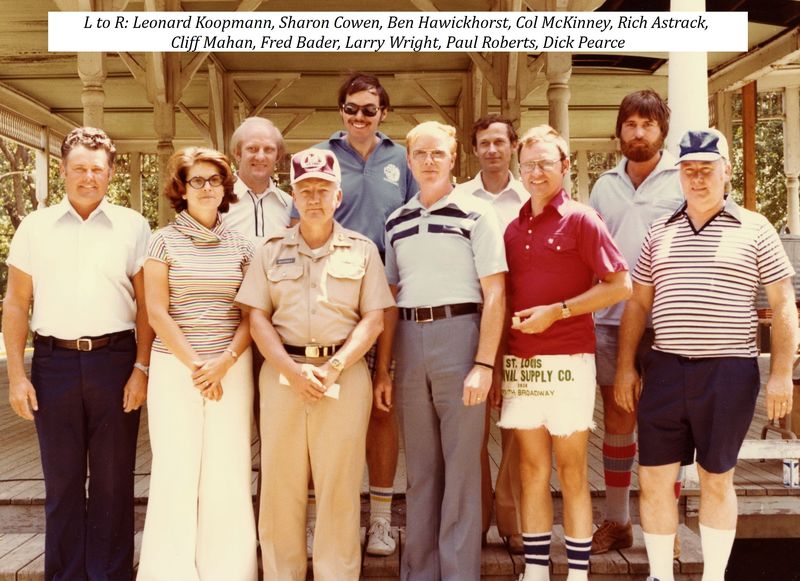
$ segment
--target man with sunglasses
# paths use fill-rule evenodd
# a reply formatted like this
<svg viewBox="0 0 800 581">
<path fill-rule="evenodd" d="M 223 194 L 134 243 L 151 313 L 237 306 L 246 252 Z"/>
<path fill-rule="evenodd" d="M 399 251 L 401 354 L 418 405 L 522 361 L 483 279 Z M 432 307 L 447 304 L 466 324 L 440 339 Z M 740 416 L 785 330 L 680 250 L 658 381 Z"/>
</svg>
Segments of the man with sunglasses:
<svg viewBox="0 0 800 581">
<path fill-rule="evenodd" d="M 376 77 L 355 71 L 341 84 L 338 95 L 338 105 L 344 128 L 314 147 L 334 152 L 341 166 L 343 198 L 334 218 L 344 227 L 365 235 L 377 245 L 382 259 L 385 253 L 384 240 L 384 225 L 388 216 L 412 197 L 416 190 L 416 185 L 406 160 L 406 149 L 378 130 L 380 123 L 385 120 L 390 105 L 389 96 Z M 393 413 L 380 410 L 373 405 L 367 437 L 367 462 L 369 474 L 371 515 L 366 552 L 373 555 L 390 555 L 396 550 L 396 541 L 390 534 L 391 504 L 399 447 L 397 426 Z M 375 372 L 376 346 L 366 356 L 371 372 Z M 313 528 L 313 508 L 309 509 L 309 547 Z M 309 490 L 309 508 L 314 506 L 313 490 Z"/>
</svg>

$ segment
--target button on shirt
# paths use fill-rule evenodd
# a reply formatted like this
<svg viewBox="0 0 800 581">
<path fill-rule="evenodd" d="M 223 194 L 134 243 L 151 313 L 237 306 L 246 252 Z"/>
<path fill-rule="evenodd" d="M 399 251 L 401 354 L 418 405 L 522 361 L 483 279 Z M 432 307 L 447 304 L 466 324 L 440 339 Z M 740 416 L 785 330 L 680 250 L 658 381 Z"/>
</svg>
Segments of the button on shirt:
<svg viewBox="0 0 800 581">
<path fill-rule="evenodd" d="M 581 294 L 593 286 L 595 279 L 603 280 L 608 274 L 628 270 L 628 266 L 599 215 L 589 207 L 574 201 L 563 190 L 553 198 L 540 215 L 534 217 L 530 203 L 523 206 L 517 219 L 510 224 L 505 233 L 505 243 L 509 266 L 507 281 L 507 295 L 510 307 L 514 312 L 535 306 L 562 302 Z M 508 342 L 510 352 L 516 356 L 526 358 L 539 355 L 594 353 L 595 347 L 594 327 L 591 313 L 558 320 L 544 332 L 535 334 L 524 334 L 514 329 L 510 330 Z"/>
<path fill-rule="evenodd" d="M 257 249 L 255 257 L 236 298 L 237 303 L 265 311 L 283 343 L 298 346 L 309 344 L 334 345 L 344 342 L 365 313 L 384 309 L 394 305 L 376 246 L 364 236 L 335 224 L 332 236 L 320 250 L 312 251 L 299 233 L 299 224 L 270 239 Z"/>
<path fill-rule="evenodd" d="M 178 213 L 173 223 L 155 232 L 150 240 L 147 257 L 168 264 L 169 300 L 169 313 L 195 351 L 202 355 L 218 355 L 228 347 L 241 320 L 240 310 L 232 304 L 243 278 L 243 273 L 250 261 L 254 251 L 252 243 L 239 232 L 228 229 L 219 221 L 211 231 L 194 219 L 185 211 Z M 171 353 L 158 336 L 152 345 L 155 352 Z"/>
<path fill-rule="evenodd" d="M 483 303 L 480 278 L 507 271 L 507 267 L 500 226 L 495 211 L 487 202 L 467 194 L 457 194 L 453 191 L 426 209 L 420 202 L 418 194 L 391 215 L 386 225 L 386 272 L 389 283 L 398 287 L 397 303 L 401 307 L 435 306 L 470 302 Z"/>
<path fill-rule="evenodd" d="M 337 131 L 326 141 L 319 143 L 314 147 L 332 151 L 336 156 L 341 166 L 343 200 L 334 217 L 344 228 L 356 231 L 366 236 L 376 244 L 380 252 L 384 253 L 384 224 L 391 213 L 410 199 L 417 187 L 407 163 L 406 149 L 393 141 L 381 132 L 376 132 L 379 142 L 366 160 L 349 145 L 344 131 Z M 292 214 L 297 217 L 297 211 Z"/>
<path fill-rule="evenodd" d="M 7 262 L 33 278 L 33 310 L 30 329 L 40 334 L 70 340 L 85 336 L 97 336 L 135 328 L 136 307 L 132 278 L 144 263 L 150 228 L 142 215 L 130 209 L 112 205 L 105 198 L 86 220 L 81 219 L 66 197 L 60 203 L 31 213 L 22 221 L 12 241 Z"/>
<path fill-rule="evenodd" d="M 661 158 L 649 176 L 636 189 L 626 172 L 627 159 L 623 157 L 616 167 L 602 174 L 596 182 L 592 190 L 589 203 L 602 216 L 618 247 L 631 267 L 636 264 L 643 240 L 650 226 L 656 219 L 669 216 L 683 203 L 683 199 L 676 160 L 668 151 L 663 150 Z M 626 302 L 622 301 L 607 308 L 597 311 L 594 316 L 596 324 L 619 325 Z"/>
<path fill-rule="evenodd" d="M 518 216 L 521 206 L 530 199 L 530 195 L 525 189 L 522 183 L 513 177 L 513 173 L 508 172 L 509 182 L 505 189 L 497 194 L 490 193 L 484 187 L 481 171 L 473 179 L 456 186 L 453 194 L 470 194 L 489 202 L 495 210 L 500 221 L 501 231 L 504 231 L 508 224 Z"/>
<path fill-rule="evenodd" d="M 235 203 L 230 204 L 228 212 L 222 215 L 223 222 L 227 228 L 241 232 L 255 244 L 264 238 L 274 233 L 278 233 L 288 226 L 292 209 L 292 197 L 278 188 L 272 179 L 268 189 L 260 197 L 251 191 L 240 178 L 234 185 L 234 192 L 239 201 Z"/>
<path fill-rule="evenodd" d="M 699 230 L 694 229 L 683 206 L 669 218 L 656 220 L 645 238 L 640 257 L 633 274 L 634 282 L 655 287 L 652 315 L 655 331 L 654 349 L 688 357 L 755 357 L 758 353 L 756 343 L 757 317 L 754 304 L 759 285 L 769 285 L 793 275 L 794 271 L 774 227 L 762 215 L 741 208 L 729 197 L 721 211 Z"/>
</svg>

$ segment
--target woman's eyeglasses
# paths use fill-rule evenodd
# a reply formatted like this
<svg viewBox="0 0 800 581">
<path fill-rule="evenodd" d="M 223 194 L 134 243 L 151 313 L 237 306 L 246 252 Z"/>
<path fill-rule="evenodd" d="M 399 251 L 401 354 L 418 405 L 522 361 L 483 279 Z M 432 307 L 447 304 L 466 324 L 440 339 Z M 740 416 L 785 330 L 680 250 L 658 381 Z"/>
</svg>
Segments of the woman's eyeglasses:
<svg viewBox="0 0 800 581">
<path fill-rule="evenodd" d="M 205 187 L 206 183 L 210 184 L 213 187 L 217 187 L 222 185 L 224 181 L 224 177 L 218 174 L 214 174 L 207 178 L 204 178 L 200 176 L 196 176 L 190 179 L 185 182 L 195 189 L 199 190 Z"/>
<path fill-rule="evenodd" d="M 346 115 L 356 116 L 360 110 L 365 117 L 373 117 L 377 115 L 382 108 L 373 104 L 371 104 L 360 106 L 353 103 L 345 103 L 341 108 Z"/>
</svg>

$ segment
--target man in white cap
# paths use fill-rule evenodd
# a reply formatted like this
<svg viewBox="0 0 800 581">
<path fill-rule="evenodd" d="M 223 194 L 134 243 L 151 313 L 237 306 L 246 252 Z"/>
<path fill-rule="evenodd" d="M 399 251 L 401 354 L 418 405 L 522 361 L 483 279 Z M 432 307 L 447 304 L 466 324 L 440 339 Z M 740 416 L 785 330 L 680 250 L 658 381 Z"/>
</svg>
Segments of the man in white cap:
<svg viewBox="0 0 800 581">
<path fill-rule="evenodd" d="M 709 129 L 686 132 L 680 143 L 680 178 L 685 202 L 671 217 L 654 222 L 646 237 L 633 275 L 634 289 L 623 314 L 619 338 L 619 355 L 615 389 L 618 405 L 631 411 L 638 397 L 640 512 L 652 580 L 673 581 L 673 542 L 679 520 L 672 489 L 679 468 L 697 459 L 700 482 L 700 529 L 704 562 L 703 581 L 722 581 L 735 535 L 737 507 L 733 478 L 738 453 L 753 417 L 760 384 L 755 340 L 757 321 L 753 300 L 762 284 L 774 313 L 770 377 L 766 385 L 766 406 L 769 419 L 784 417 L 792 407 L 792 363 L 796 347 L 797 312 L 791 277 L 795 274 L 774 228 L 763 216 L 739 207 L 726 193 L 731 173 L 727 141 L 719 132 Z M 655 332 L 654 346 L 644 366 L 644 391 L 634 364 L 636 349 L 651 311 Z"/>
</svg>

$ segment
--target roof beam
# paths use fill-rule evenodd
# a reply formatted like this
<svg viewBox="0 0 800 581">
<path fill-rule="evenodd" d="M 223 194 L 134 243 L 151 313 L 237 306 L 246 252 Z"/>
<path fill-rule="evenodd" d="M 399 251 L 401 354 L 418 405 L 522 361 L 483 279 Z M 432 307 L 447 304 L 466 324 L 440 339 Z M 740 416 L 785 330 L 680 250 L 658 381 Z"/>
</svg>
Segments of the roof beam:
<svg viewBox="0 0 800 581">
<path fill-rule="evenodd" d="M 51 129 L 65 135 L 78 125 L 78 124 L 54 112 L 45 105 L 13 88 L 0 82 L 0 100 L 5 108 L 10 109 L 16 113 L 23 116 L 40 125 L 47 126 Z M 83 112 L 81 107 L 78 112 Z"/>
<path fill-rule="evenodd" d="M 198 130 L 205 140 L 210 143 L 211 139 L 210 131 L 208 125 L 180 101 L 177 105 L 178 109 L 187 117 Z"/>
<path fill-rule="evenodd" d="M 194 55 L 189 62 L 184 65 L 181 65 L 179 89 L 177 94 L 182 95 L 184 91 L 188 86 L 195 75 L 200 68 L 205 62 L 210 53 L 211 52 L 201 52 Z"/>
<path fill-rule="evenodd" d="M 269 0 L 242 0 L 236 10 L 237 12 L 254 11 L 258 9 L 260 5 Z"/>
<path fill-rule="evenodd" d="M 304 113 L 297 113 L 287 126 L 282 130 L 282 136 L 285 137 L 295 128 L 301 124 L 314 115 L 315 111 L 316 110 L 312 109 Z"/>
<path fill-rule="evenodd" d="M 417 90 L 446 122 L 454 126 L 458 126 L 458 124 L 454 117 L 447 112 L 425 88 L 421 84 L 418 80 L 410 77 L 410 81 Z"/>
<path fill-rule="evenodd" d="M 300 78 L 300 74 L 287 74 L 284 77 L 277 79 L 270 89 L 254 108 L 250 111 L 250 116 L 258 116 L 269 103 L 291 86 L 294 82 Z"/>
<path fill-rule="evenodd" d="M 710 75 L 708 90 L 710 94 L 723 90 L 730 91 L 737 90 L 752 81 L 756 80 L 774 70 L 778 69 L 800 57 L 800 29 L 794 28 L 756 49 L 752 50 L 730 63 L 719 68 Z"/>
<path fill-rule="evenodd" d="M 435 12 L 439 10 L 431 0 L 410 0 L 411 2 L 418 10 L 423 11 Z"/>
</svg>

